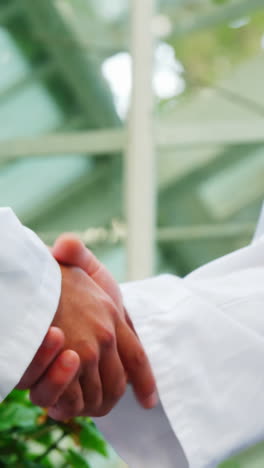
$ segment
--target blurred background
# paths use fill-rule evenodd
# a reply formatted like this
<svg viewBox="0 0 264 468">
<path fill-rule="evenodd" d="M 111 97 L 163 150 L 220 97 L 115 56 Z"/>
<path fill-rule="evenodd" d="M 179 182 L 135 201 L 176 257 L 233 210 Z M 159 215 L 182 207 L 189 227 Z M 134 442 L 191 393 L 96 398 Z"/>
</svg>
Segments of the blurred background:
<svg viewBox="0 0 264 468">
<path fill-rule="evenodd" d="M 37 232 L 46 243 L 51 244 L 62 231 L 74 231 L 99 257 L 119 281 L 132 280 L 163 272 L 172 272 L 182 276 L 204 263 L 245 245 L 252 237 L 264 195 L 264 95 L 263 91 L 264 53 L 264 0 L 65 0 L 0 0 L 0 205 L 12 207 L 22 222 Z M 256 468 L 264 465 L 264 449 L 258 447 L 232 462 L 227 466 Z"/>
</svg>

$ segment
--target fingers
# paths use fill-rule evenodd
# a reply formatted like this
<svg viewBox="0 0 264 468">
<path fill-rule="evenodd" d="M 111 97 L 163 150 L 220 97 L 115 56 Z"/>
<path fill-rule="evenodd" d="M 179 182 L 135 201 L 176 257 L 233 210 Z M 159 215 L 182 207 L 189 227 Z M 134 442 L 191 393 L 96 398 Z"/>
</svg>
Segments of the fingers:
<svg viewBox="0 0 264 468">
<path fill-rule="evenodd" d="M 61 353 L 54 363 L 53 362 L 47 371 L 39 380 L 35 385 L 31 387 L 30 394 L 31 401 L 35 404 L 42 407 L 49 407 L 54 406 L 60 397 L 75 377 L 80 367 L 80 359 L 77 353 L 70 350 L 68 350 Z"/>
<path fill-rule="evenodd" d="M 102 383 L 103 393 L 103 400 L 102 405 L 99 411 L 95 416 L 99 417 L 103 416 L 109 413 L 123 395 L 125 392 L 127 384 L 127 380 L 125 372 L 117 351 L 116 347 L 114 345 L 111 350 L 110 348 L 104 352 L 100 362 L 100 374 Z"/>
<path fill-rule="evenodd" d="M 48 415 L 52 418 L 59 421 L 64 421 L 69 420 L 81 414 L 84 408 L 84 403 L 83 396 L 80 384 L 78 379 L 75 379 L 68 387 L 63 394 L 58 400 L 57 403 L 48 410 Z"/>
<path fill-rule="evenodd" d="M 117 402 L 123 394 L 126 388 L 126 375 L 117 351 L 115 333 L 111 326 L 105 324 L 97 329 L 97 341 L 93 344 L 87 343 L 83 346 L 81 355 L 83 360 L 86 359 L 86 364 L 82 371 L 82 375 L 80 378 L 81 387 L 83 392 L 85 407 L 81 415 L 97 417 L 107 414 Z"/>
<path fill-rule="evenodd" d="M 147 357 L 142 346 L 130 327 L 122 323 L 118 327 L 117 333 L 118 335 L 118 350 L 123 365 L 127 372 L 129 380 L 134 390 L 136 396 L 141 405 L 146 409 L 150 409 L 156 406 L 158 402 L 158 396 L 154 377 Z"/>
<path fill-rule="evenodd" d="M 35 356 L 32 362 L 24 374 L 22 378 L 17 386 L 18 389 L 23 390 L 28 389 L 37 382 L 40 377 L 46 370 L 62 349 L 64 345 L 64 334 L 60 329 L 55 327 L 51 327 L 48 332 L 43 342 Z"/>
<path fill-rule="evenodd" d="M 84 401 L 84 409 L 82 414 L 86 416 L 93 416 L 98 410 L 102 406 L 103 396 L 102 384 L 99 369 L 99 361 L 100 357 L 98 348 L 96 344 L 88 343 L 84 343 L 82 351 L 81 358 L 84 363 L 82 367 L 82 372 L 79 380 L 81 385 Z"/>
</svg>

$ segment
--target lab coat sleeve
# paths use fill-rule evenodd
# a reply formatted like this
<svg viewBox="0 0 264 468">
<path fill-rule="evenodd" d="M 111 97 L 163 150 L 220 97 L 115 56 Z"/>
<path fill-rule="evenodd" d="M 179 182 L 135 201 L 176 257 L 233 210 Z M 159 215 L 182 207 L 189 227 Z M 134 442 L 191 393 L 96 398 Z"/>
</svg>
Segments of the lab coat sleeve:
<svg viewBox="0 0 264 468">
<path fill-rule="evenodd" d="M 254 244 L 215 261 L 197 270 L 183 279 L 170 275 L 123 285 L 122 290 L 125 304 L 150 359 L 157 381 L 161 402 L 174 432 L 181 444 L 191 468 L 210 468 L 234 454 L 264 439 L 264 373 L 263 369 L 264 355 L 264 241 L 263 237 Z"/>
<path fill-rule="evenodd" d="M 59 267 L 45 246 L 33 232 L 22 226 L 10 208 L 0 208 L 0 343 L 0 401 L 2 401 L 18 382 L 32 360 L 44 337 L 52 321 L 57 308 L 60 296 L 61 278 Z"/>
</svg>

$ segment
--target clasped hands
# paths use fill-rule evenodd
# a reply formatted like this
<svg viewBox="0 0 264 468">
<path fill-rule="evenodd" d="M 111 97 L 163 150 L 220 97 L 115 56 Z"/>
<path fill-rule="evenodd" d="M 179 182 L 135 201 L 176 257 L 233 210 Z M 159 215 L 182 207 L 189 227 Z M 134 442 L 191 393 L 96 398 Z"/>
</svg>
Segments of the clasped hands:
<svg viewBox="0 0 264 468">
<path fill-rule="evenodd" d="M 48 408 L 49 416 L 57 420 L 66 420 L 79 415 L 97 417 L 105 415 L 113 408 L 125 392 L 128 382 L 132 385 L 136 396 L 140 404 L 147 409 L 156 406 L 157 396 L 155 381 L 146 355 L 133 327 L 133 325 L 124 308 L 119 287 L 108 271 L 84 245 L 72 235 L 64 235 L 57 240 L 52 250 L 53 255 L 60 265 L 62 276 L 62 289 L 60 302 L 51 327 L 37 353 L 18 385 L 18 389 L 30 389 L 30 396 L 33 403 Z"/>
</svg>

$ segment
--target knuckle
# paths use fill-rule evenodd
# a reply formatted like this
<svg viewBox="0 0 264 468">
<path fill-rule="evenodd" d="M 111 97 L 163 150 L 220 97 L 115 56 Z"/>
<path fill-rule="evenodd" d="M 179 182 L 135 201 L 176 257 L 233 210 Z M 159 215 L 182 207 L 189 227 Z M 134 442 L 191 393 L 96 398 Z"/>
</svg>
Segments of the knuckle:
<svg viewBox="0 0 264 468">
<path fill-rule="evenodd" d="M 81 346 L 81 349 L 82 355 L 85 361 L 88 365 L 95 365 L 97 364 L 99 359 L 98 352 L 95 347 L 90 344 L 86 342 Z"/>
<path fill-rule="evenodd" d="M 111 316 L 114 321 L 116 321 L 117 320 L 119 315 L 117 307 L 113 304 L 111 304 L 110 311 Z"/>
<path fill-rule="evenodd" d="M 132 365 L 137 368 L 143 366 L 145 362 L 145 353 L 143 349 L 144 348 L 139 348 L 134 353 L 132 357 Z"/>
<path fill-rule="evenodd" d="M 99 333 L 99 335 L 100 343 L 105 347 L 110 348 L 114 345 L 115 339 L 114 333 L 110 330 L 104 327 L 102 327 Z"/>
<path fill-rule="evenodd" d="M 116 319 L 118 315 L 118 311 L 117 308 L 114 303 L 110 297 L 104 297 L 103 302 L 103 304 L 108 313 L 114 320 Z"/>
</svg>

